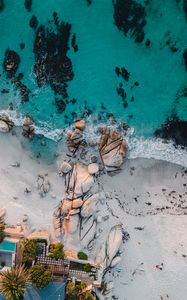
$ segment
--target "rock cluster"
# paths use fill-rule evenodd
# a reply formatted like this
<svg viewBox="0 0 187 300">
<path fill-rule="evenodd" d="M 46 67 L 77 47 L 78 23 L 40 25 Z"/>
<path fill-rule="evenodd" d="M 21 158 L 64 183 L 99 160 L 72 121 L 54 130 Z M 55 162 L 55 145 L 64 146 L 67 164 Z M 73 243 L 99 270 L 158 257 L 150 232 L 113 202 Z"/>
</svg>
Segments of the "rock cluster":
<svg viewBox="0 0 187 300">
<path fill-rule="evenodd" d="M 30 139 L 32 139 L 34 137 L 35 131 L 35 130 L 32 118 L 31 119 L 31 115 L 30 117 L 29 115 L 25 117 L 22 127 L 23 131 L 22 133 L 23 135 L 24 136 Z"/>
<path fill-rule="evenodd" d="M 91 247 L 94 237 L 96 229 L 97 224 L 95 215 L 97 203 L 99 200 L 99 193 L 92 193 L 92 188 L 96 182 L 92 174 L 91 176 L 88 171 L 88 167 L 79 163 L 72 164 L 68 166 L 68 162 L 63 162 L 61 166 L 62 173 L 66 175 L 65 180 L 66 194 L 65 198 L 61 201 L 56 210 L 54 214 L 54 222 L 55 232 L 57 237 L 63 233 L 66 237 L 72 234 L 78 238 L 78 242 L 80 243 L 82 247 Z"/>
<path fill-rule="evenodd" d="M 10 119 L 6 114 L 2 114 L 1 116 L 0 114 L 0 132 L 8 132 L 13 128 L 14 124 L 15 123 L 11 120 Z"/>
<path fill-rule="evenodd" d="M 119 171 L 122 165 L 127 154 L 128 148 L 127 143 L 119 131 L 115 130 L 111 130 L 108 128 L 101 128 L 100 131 L 101 132 L 101 136 L 99 142 L 99 150 L 101 158 L 106 169 L 108 173 Z"/>
</svg>

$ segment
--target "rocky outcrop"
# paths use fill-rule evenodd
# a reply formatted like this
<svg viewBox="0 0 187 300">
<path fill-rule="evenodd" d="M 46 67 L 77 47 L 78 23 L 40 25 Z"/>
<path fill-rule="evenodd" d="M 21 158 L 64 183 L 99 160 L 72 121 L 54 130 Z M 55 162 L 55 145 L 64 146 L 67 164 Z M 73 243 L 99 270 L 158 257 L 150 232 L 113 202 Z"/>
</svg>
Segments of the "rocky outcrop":
<svg viewBox="0 0 187 300">
<path fill-rule="evenodd" d="M 99 141 L 99 149 L 100 155 L 107 172 L 114 172 L 119 171 L 122 165 L 127 154 L 128 148 L 126 140 L 124 139 L 119 131 L 115 130 L 111 130 L 108 128 L 101 128 L 100 131 L 102 135 Z"/>
<path fill-rule="evenodd" d="M 4 133 L 8 132 L 13 128 L 14 124 L 14 122 L 10 120 L 10 119 L 6 114 L 2 114 L 1 116 L 0 114 L 0 132 L 4 132 Z"/>
<path fill-rule="evenodd" d="M 37 185 L 39 192 L 39 194 L 43 197 L 49 192 L 50 188 L 50 182 L 47 175 L 39 174 L 38 173 Z"/>
<path fill-rule="evenodd" d="M 22 126 L 23 132 L 22 131 L 23 136 L 28 137 L 26 138 L 32 139 L 34 137 L 35 131 L 35 130 L 32 118 L 30 117 L 32 116 L 26 116 L 25 118 Z"/>
<path fill-rule="evenodd" d="M 15 74 L 18 68 L 20 62 L 20 58 L 18 54 L 15 51 L 8 49 L 5 52 L 5 56 L 3 64 L 4 68 L 7 73 L 9 77 L 13 77 Z"/>
<path fill-rule="evenodd" d="M 69 133 L 67 137 L 67 142 L 68 150 L 73 153 L 74 153 L 78 150 L 80 146 L 85 144 L 85 141 L 83 139 L 83 131 L 85 127 L 85 121 L 81 119 L 77 119 L 74 124 L 74 128 L 73 128 L 72 132 Z"/>
<path fill-rule="evenodd" d="M 55 211 L 54 216 L 54 223 L 55 233 L 58 238 L 62 234 L 69 239 L 68 236 L 73 235 L 70 239 L 77 239 L 77 243 L 79 243 L 83 248 L 86 247 L 90 248 L 96 232 L 96 226 L 97 224 L 95 215 L 97 202 L 99 201 L 99 193 L 93 194 L 92 192 L 92 188 L 95 184 L 95 180 L 93 176 L 88 173 L 88 167 L 79 163 L 71 164 L 71 171 L 67 165 L 63 163 L 63 170 L 68 170 L 68 172 L 62 172 L 65 176 L 65 182 L 66 194 L 65 198 L 61 201 Z"/>
<path fill-rule="evenodd" d="M 180 120 L 179 118 L 175 117 L 174 118 L 166 120 L 166 121 L 160 128 L 155 131 L 155 136 L 161 138 L 169 140 L 171 140 L 177 145 L 179 145 L 187 147 L 187 121 L 185 120 Z"/>
<path fill-rule="evenodd" d="M 115 257 L 118 257 L 117 253 L 119 250 L 122 240 L 122 229 L 121 225 L 114 225 L 116 226 L 112 227 L 105 242 L 106 243 L 103 243 L 97 254 L 96 258 L 96 262 L 99 264 L 103 265 L 104 270 L 112 265 L 116 265 L 117 263 L 120 259 Z"/>
</svg>

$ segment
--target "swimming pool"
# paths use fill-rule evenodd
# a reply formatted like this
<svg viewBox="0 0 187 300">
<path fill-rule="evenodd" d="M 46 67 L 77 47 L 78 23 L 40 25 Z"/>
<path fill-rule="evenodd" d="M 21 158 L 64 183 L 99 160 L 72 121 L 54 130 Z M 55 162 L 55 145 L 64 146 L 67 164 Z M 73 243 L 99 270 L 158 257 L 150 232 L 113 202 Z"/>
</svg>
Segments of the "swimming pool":
<svg viewBox="0 0 187 300">
<path fill-rule="evenodd" d="M 0 253 L 1 251 L 5 252 L 3 251 L 8 252 L 15 252 L 16 250 L 16 244 L 15 242 L 11 242 L 7 240 L 3 240 L 0 244 Z"/>
</svg>

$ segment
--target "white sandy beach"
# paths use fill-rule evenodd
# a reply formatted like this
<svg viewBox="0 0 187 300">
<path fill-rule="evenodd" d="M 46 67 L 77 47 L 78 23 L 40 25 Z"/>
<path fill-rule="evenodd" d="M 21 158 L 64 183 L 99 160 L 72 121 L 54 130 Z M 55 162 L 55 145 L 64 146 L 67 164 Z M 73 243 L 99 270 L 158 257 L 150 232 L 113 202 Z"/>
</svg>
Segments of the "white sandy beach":
<svg viewBox="0 0 187 300">
<path fill-rule="evenodd" d="M 99 223 L 98 228 L 99 235 L 96 241 L 97 249 L 101 245 L 112 225 L 123 223 L 123 229 L 130 234 L 130 239 L 121 246 L 122 259 L 117 269 L 113 269 L 111 273 L 107 275 L 107 281 L 114 281 L 114 289 L 108 299 L 131 300 L 166 300 L 186 300 L 187 290 L 187 236 L 186 232 L 187 224 L 187 174 L 186 169 L 178 165 L 152 159 L 138 159 L 127 160 L 120 174 L 112 177 L 105 174 L 98 177 L 100 189 L 104 192 L 106 201 L 99 204 L 97 215 L 104 217 L 108 216 L 107 220 Z M 57 164 L 47 165 L 41 161 L 32 159 L 30 153 L 24 150 L 16 136 L 0 134 L 0 207 L 7 209 L 6 222 L 13 225 L 20 221 L 24 214 L 28 214 L 31 227 L 38 229 L 44 228 L 53 231 L 52 218 L 54 209 L 64 195 L 64 179 L 58 175 Z M 51 185 L 51 191 L 43 198 L 39 195 L 37 188 L 37 177 L 38 173 L 48 174 Z M 20 162 L 20 167 L 12 167 L 16 162 Z M 28 193 L 24 192 L 26 188 L 32 191 Z M 158 269 L 156 265 L 162 266 L 162 270 Z"/>
</svg>

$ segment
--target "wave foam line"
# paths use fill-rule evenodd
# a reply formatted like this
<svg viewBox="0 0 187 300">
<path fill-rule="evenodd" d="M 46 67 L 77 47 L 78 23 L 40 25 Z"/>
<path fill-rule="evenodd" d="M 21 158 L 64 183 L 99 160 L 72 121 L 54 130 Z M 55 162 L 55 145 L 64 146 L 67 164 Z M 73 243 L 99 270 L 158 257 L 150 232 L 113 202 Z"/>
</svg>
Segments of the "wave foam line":
<svg viewBox="0 0 187 300">
<path fill-rule="evenodd" d="M 184 167 L 187 167 L 187 150 L 179 146 L 177 148 L 172 141 L 167 142 L 164 140 L 156 138 L 140 138 L 135 136 L 133 127 L 127 133 L 125 137 L 128 143 L 129 149 L 129 153 L 128 157 L 131 159 L 138 158 L 151 158 L 165 161 L 178 164 Z M 57 142 L 63 137 L 64 137 L 72 130 L 72 126 L 66 128 L 58 129 L 54 129 L 46 122 L 40 122 L 40 126 L 35 126 L 35 133 L 43 135 L 47 138 Z M 86 127 L 84 131 L 84 137 L 87 141 L 91 140 L 94 141 L 98 141 L 100 136 L 98 133 L 98 127 L 108 127 L 112 129 L 118 128 L 118 124 L 111 125 L 110 121 L 104 123 L 94 124 L 91 117 L 87 121 Z M 10 117 L 16 126 L 22 126 L 24 118 L 22 114 L 9 110 L 1 110 L 0 114 L 5 113 Z"/>
</svg>

